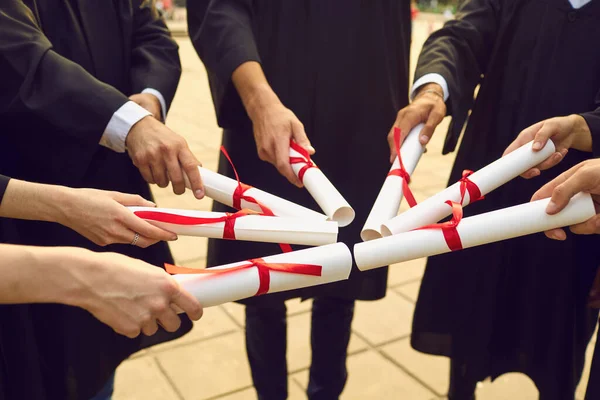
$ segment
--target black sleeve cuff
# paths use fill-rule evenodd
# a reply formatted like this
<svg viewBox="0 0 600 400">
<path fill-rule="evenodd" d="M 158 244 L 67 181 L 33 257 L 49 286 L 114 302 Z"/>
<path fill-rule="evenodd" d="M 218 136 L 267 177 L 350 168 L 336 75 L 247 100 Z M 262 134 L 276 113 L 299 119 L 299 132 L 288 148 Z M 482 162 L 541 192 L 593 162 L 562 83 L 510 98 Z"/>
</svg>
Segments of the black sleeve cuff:
<svg viewBox="0 0 600 400">
<path fill-rule="evenodd" d="M 0 175 L 0 206 L 3 198 L 10 179 L 10 178 L 3 175 Z"/>
<path fill-rule="evenodd" d="M 600 108 L 593 112 L 583 113 L 581 115 L 585 120 L 591 132 L 592 140 L 592 149 L 593 157 L 596 158 L 600 157 Z"/>
</svg>

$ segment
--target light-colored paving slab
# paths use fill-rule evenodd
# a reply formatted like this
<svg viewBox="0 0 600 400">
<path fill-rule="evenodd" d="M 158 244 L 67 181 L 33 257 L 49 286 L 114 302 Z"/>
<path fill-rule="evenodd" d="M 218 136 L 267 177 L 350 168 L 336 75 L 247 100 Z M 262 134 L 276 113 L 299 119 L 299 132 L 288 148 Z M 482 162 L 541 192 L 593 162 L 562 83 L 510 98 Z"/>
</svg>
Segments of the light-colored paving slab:
<svg viewBox="0 0 600 400">
<path fill-rule="evenodd" d="M 227 334 L 210 340 L 202 341 L 185 346 L 174 348 L 168 351 L 158 353 L 156 357 L 169 380 L 174 384 L 185 399 L 194 400 L 207 399 L 230 392 L 250 387 L 252 383 L 248 364 L 245 354 L 243 333 L 238 332 L 231 334 Z"/>
<path fill-rule="evenodd" d="M 404 298 L 392 291 L 388 291 L 387 296 L 381 300 L 370 302 L 357 302 L 353 326 L 353 330 L 372 345 L 378 345 L 408 336 L 411 330 L 413 309 L 414 305 Z"/>
<path fill-rule="evenodd" d="M 174 388 L 162 372 L 154 358 L 150 356 L 145 356 L 125 361 L 117 370 L 115 383 L 116 391 L 113 397 L 114 400 L 181 400 Z"/>
<path fill-rule="evenodd" d="M 388 360 L 374 351 L 366 351 L 349 357 L 347 364 L 350 377 L 340 400 L 402 399 L 419 400 L 430 400 L 435 394 L 425 388 Z M 304 389 L 308 383 L 308 371 L 291 375 Z"/>
<path fill-rule="evenodd" d="M 447 394 L 449 378 L 449 359 L 442 357 L 437 357 L 423 354 L 416 351 L 410 346 L 410 340 L 407 338 L 384 346 L 380 348 L 382 352 L 396 363 L 400 365 L 411 375 L 438 395 L 443 396 Z"/>
</svg>

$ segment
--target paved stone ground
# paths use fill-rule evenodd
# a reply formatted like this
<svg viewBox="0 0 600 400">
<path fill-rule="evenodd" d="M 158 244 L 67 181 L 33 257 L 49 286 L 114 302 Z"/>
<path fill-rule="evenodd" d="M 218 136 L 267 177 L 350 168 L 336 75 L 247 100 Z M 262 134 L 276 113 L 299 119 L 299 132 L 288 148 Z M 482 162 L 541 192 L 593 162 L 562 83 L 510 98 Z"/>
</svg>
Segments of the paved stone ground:
<svg viewBox="0 0 600 400">
<path fill-rule="evenodd" d="M 118 368 L 115 400 L 236 400 L 255 399 L 244 347 L 244 311 L 242 305 L 229 304 L 205 310 L 205 315 L 189 335 L 177 341 L 161 345 L 135 355 Z M 390 399 L 428 400 L 443 399 L 447 391 L 449 363 L 446 358 L 423 355 L 411 349 L 409 339 L 413 309 L 424 268 L 424 259 L 390 267 L 389 294 L 382 301 L 357 303 L 348 358 L 349 378 L 342 400 Z M 188 39 L 184 37 L 185 24 L 177 20 L 172 27 L 177 31 L 184 71 L 177 95 L 168 119 L 169 126 L 186 137 L 195 153 L 208 169 L 216 169 L 221 134 L 216 122 L 205 72 Z M 290 301 L 288 305 L 289 321 L 288 336 L 289 396 L 291 400 L 307 399 L 303 392 L 307 383 L 310 358 L 309 332 L 311 302 Z M 453 156 L 441 156 L 442 139 L 449 121 L 445 121 L 440 127 L 415 173 L 411 185 L 419 202 L 445 188 Z M 493 383 L 487 382 L 480 384 L 477 394 L 479 400 L 511 399 L 516 400 L 536 399 L 537 392 L 531 381 L 521 374 L 507 374 Z M 183 237 L 171 245 L 178 264 L 193 267 L 205 267 L 206 239 Z M 168 189 L 154 190 L 159 206 L 209 210 L 212 204 L 209 199 L 198 201 L 189 193 L 177 197 Z M 415 22 L 412 57 L 413 69 L 419 51 L 428 33 L 440 26 L 441 22 L 423 15 Z M 578 398 L 584 398 L 580 390 Z"/>
</svg>

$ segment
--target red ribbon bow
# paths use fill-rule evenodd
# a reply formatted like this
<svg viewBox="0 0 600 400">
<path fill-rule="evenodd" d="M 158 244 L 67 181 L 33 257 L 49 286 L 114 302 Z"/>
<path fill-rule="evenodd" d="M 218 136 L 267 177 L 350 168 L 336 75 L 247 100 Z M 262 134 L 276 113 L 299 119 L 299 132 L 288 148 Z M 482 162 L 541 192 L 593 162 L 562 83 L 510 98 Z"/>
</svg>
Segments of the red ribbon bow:
<svg viewBox="0 0 600 400">
<path fill-rule="evenodd" d="M 403 164 L 400 151 L 400 143 L 401 131 L 398 127 L 394 127 L 394 138 L 395 150 L 396 150 L 400 168 L 392 169 L 388 174 L 388 176 L 399 176 L 402 180 L 403 189 L 403 193 L 410 207 L 414 207 L 417 203 L 414 196 L 411 191 L 408 184 L 410 183 L 410 176 L 406 170 Z"/>
<path fill-rule="evenodd" d="M 223 239 L 236 240 L 235 231 L 235 222 L 238 218 L 252 214 L 259 214 L 249 210 L 242 210 L 233 214 L 231 213 L 226 213 L 226 215 L 221 217 L 214 217 L 210 218 L 206 217 L 195 217 L 185 216 L 163 212 L 153 211 L 135 211 L 134 214 L 142 219 L 181 225 L 202 225 L 223 222 L 225 222 L 223 234 Z"/>
<path fill-rule="evenodd" d="M 484 198 L 481 194 L 481 192 L 478 186 L 468 178 L 474 172 L 470 170 L 464 170 L 461 179 L 459 180 L 460 184 L 461 206 L 464 202 L 465 194 L 467 192 L 469 193 L 470 203 L 471 204 L 475 202 Z"/>
<path fill-rule="evenodd" d="M 313 168 L 318 168 L 312 161 L 308 152 L 308 151 L 296 143 L 295 141 L 291 140 L 290 143 L 290 147 L 301 155 L 303 157 L 290 157 L 290 164 L 305 164 L 301 168 L 298 173 L 298 177 L 302 183 L 305 174 L 308 169 Z"/>
<path fill-rule="evenodd" d="M 462 205 L 458 203 L 449 200 L 444 203 L 451 205 L 453 217 L 450 221 L 428 225 L 417 229 L 419 230 L 430 229 L 441 229 L 448 247 L 452 251 L 460 250 L 463 248 L 461 240 L 457 230 L 457 227 L 462 219 L 463 213 Z"/>
<path fill-rule="evenodd" d="M 224 146 L 221 146 L 220 150 L 225 156 L 229 162 L 234 172 L 238 185 L 235 190 L 233 194 L 233 207 L 241 211 L 241 201 L 244 200 L 250 203 L 256 204 L 261 210 L 264 215 L 269 216 L 275 216 L 271 209 L 252 197 L 244 194 L 247 190 L 252 189 L 252 186 L 244 184 L 241 182 L 237 171 L 229 155 Z M 279 244 L 280 248 L 284 253 L 293 251 L 292 250 L 291 246 L 288 244 Z"/>
<path fill-rule="evenodd" d="M 462 243 L 457 228 L 463 217 L 463 210 L 462 205 L 464 201 L 466 193 L 468 192 L 470 197 L 470 203 L 483 199 L 481 192 L 477 185 L 467 178 L 474 172 L 469 170 L 464 170 L 462 177 L 459 181 L 460 183 L 460 192 L 461 198 L 459 203 L 448 200 L 445 203 L 451 206 L 453 218 L 449 221 L 442 223 L 432 224 L 419 228 L 419 230 L 426 229 L 441 229 L 448 247 L 452 251 L 462 250 Z"/>
<path fill-rule="evenodd" d="M 222 269 L 196 269 L 176 266 L 169 264 L 165 264 L 166 271 L 171 274 L 224 274 L 256 267 L 258 271 L 259 281 L 259 287 L 255 296 L 263 295 L 268 293 L 270 288 L 270 271 L 274 271 L 288 273 L 313 276 L 322 276 L 322 266 L 318 265 L 308 264 L 276 263 L 267 263 L 261 258 L 247 260 L 246 263 L 238 266 Z"/>
</svg>

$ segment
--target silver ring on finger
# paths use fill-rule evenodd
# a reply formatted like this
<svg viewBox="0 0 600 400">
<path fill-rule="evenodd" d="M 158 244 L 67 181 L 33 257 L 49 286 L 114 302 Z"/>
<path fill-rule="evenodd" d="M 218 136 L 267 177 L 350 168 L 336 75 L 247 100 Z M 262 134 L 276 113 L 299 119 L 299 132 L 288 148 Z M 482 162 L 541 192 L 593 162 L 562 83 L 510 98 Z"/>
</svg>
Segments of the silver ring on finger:
<svg viewBox="0 0 600 400">
<path fill-rule="evenodd" d="M 134 238 L 131 243 L 132 246 L 136 246 L 140 237 L 140 234 L 136 232 L 135 233 L 135 234 Z"/>
</svg>

